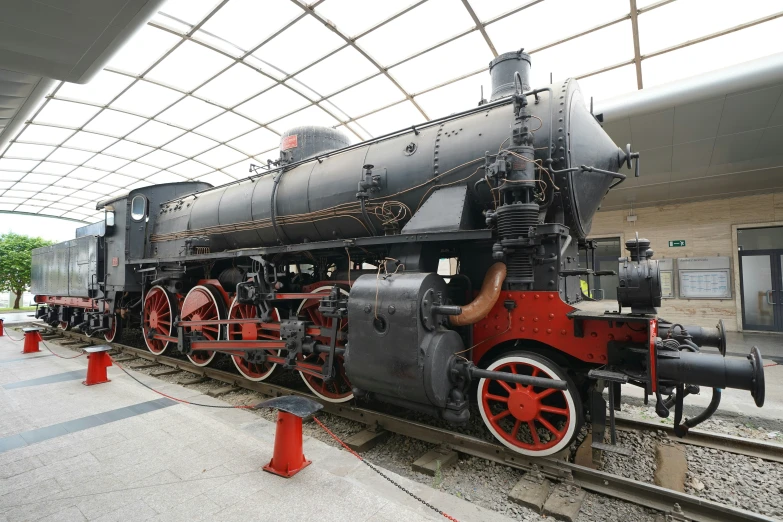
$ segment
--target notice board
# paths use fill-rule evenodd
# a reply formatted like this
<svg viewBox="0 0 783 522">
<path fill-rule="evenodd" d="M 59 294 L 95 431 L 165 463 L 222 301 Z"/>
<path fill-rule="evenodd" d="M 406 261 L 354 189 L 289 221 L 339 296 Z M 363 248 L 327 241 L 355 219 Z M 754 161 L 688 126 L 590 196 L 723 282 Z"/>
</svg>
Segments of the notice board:
<svg viewBox="0 0 783 522">
<path fill-rule="evenodd" d="M 675 298 L 674 289 L 674 268 L 673 259 L 659 259 L 659 266 L 662 294 L 662 298 Z"/>
<path fill-rule="evenodd" d="M 679 297 L 686 299 L 731 299 L 731 261 L 729 257 L 717 256 L 711 257 L 678 258 L 677 262 L 679 290 Z"/>
</svg>

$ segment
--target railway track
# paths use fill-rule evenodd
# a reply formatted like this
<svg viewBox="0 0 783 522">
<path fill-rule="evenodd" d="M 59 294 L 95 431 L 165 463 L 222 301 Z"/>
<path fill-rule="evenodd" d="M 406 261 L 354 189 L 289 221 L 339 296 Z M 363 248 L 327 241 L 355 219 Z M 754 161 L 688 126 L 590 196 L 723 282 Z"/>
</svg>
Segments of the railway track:
<svg viewBox="0 0 783 522">
<path fill-rule="evenodd" d="M 337 404 L 321 401 L 326 412 L 351 420 L 425 442 L 449 448 L 461 453 L 481 458 L 524 471 L 536 470 L 548 478 L 577 485 L 588 491 L 615 498 L 680 517 L 671 520 L 695 520 L 709 522 L 766 522 L 776 520 L 769 517 L 702 498 L 567 462 L 563 457 L 531 458 L 514 453 L 499 444 L 426 424 L 347 404 Z M 302 395 L 318 400 L 309 393 L 275 384 L 247 381 L 237 374 L 208 367 L 198 367 L 187 361 L 163 355 L 155 355 L 147 350 L 116 343 L 110 343 L 75 332 L 58 330 L 45 326 L 47 334 L 81 341 L 86 344 L 107 344 L 123 353 L 227 384 L 253 391 L 265 396 Z M 783 446 L 775 444 L 721 434 L 691 430 L 687 439 L 677 439 L 679 442 L 783 463 Z M 673 436 L 672 427 L 663 424 L 624 417 L 618 417 L 618 428 L 624 430 L 662 430 Z"/>
</svg>

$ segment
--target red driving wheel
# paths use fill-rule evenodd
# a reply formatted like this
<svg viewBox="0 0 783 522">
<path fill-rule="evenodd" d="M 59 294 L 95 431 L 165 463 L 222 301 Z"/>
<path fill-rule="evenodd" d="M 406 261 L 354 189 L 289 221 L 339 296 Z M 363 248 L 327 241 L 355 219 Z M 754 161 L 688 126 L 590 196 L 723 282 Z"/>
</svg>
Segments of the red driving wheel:
<svg viewBox="0 0 783 522">
<path fill-rule="evenodd" d="M 160 286 L 153 286 L 146 294 L 143 308 L 142 327 L 145 342 L 150 352 L 159 355 L 165 352 L 170 342 L 159 339 L 149 339 L 150 332 L 154 329 L 155 332 L 163 335 L 170 336 L 172 331 L 173 317 L 173 313 L 172 298 L 164 288 Z"/>
<path fill-rule="evenodd" d="M 353 397 L 352 387 L 345 373 L 343 356 L 335 355 L 335 364 L 336 377 L 327 382 L 320 377 L 299 371 L 301 376 L 307 386 L 315 395 L 328 402 L 339 403 L 350 401 Z M 325 317 L 318 310 L 320 302 L 320 298 L 307 299 L 302 302 L 297 312 L 297 316 L 312 322 L 317 327 L 331 327 L 333 319 Z M 300 356 L 300 360 L 310 363 L 322 365 L 327 361 L 328 354 L 319 353 L 305 356 Z M 332 286 L 322 286 L 311 291 L 322 294 L 326 291 L 331 290 Z M 347 332 L 347 319 L 342 319 L 338 331 Z M 318 341 L 328 345 L 329 339 L 325 337 L 315 337 Z M 345 342 L 338 340 L 336 345 L 344 348 Z M 342 295 L 348 295 L 347 290 L 341 289 Z"/>
<path fill-rule="evenodd" d="M 574 384 L 564 371 L 553 362 L 543 357 L 527 352 L 515 352 L 501 357 L 489 366 L 488 370 L 538 377 L 565 380 L 568 384 L 568 389 L 563 391 L 550 388 L 540 388 L 490 379 L 480 379 L 478 386 L 478 401 L 481 414 L 486 426 L 499 441 L 511 449 L 522 454 L 534 456 L 544 456 L 553 454 L 567 447 L 575 437 L 581 424 L 582 409 L 580 399 Z"/>
<path fill-rule="evenodd" d="M 263 381 L 272 375 L 277 366 L 277 363 L 265 363 L 257 364 L 248 362 L 242 355 L 231 355 L 232 361 L 241 375 L 252 381 Z M 228 340 L 280 340 L 280 333 L 273 333 L 262 329 L 260 324 L 238 324 L 228 325 Z M 235 298 L 229 310 L 229 319 L 243 319 L 258 318 L 257 309 L 255 305 L 239 303 Z M 278 321 L 279 317 L 276 310 L 272 310 L 271 317 L 272 321 Z M 270 355 L 278 355 L 281 350 L 268 350 Z"/>
<path fill-rule="evenodd" d="M 222 297 L 215 287 L 209 284 L 196 286 L 189 291 L 182 304 L 181 315 L 181 321 L 207 321 L 220 320 L 226 316 L 225 308 Z M 224 327 L 217 323 L 209 325 L 184 326 L 185 332 L 198 332 L 207 340 L 211 341 L 223 339 Z M 187 356 L 192 363 L 198 366 L 206 366 L 214 359 L 216 351 L 196 350 Z"/>
</svg>

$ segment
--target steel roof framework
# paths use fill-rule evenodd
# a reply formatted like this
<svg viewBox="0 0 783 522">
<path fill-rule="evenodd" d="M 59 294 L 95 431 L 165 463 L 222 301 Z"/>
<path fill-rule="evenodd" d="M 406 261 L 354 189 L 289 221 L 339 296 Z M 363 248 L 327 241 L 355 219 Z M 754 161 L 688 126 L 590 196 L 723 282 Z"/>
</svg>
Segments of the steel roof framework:
<svg viewBox="0 0 783 522">
<path fill-rule="evenodd" d="M 300 13 L 248 50 L 205 30 L 204 26 L 233 0 L 200 0 L 215 3 L 197 23 L 190 24 L 167 12 L 168 3 L 148 24 L 146 29 L 177 38 L 158 59 L 137 74 L 113 66 L 111 61 L 102 74 L 126 78 L 128 83 L 106 102 L 64 95 L 62 82 L 56 86 L 5 149 L 0 152 L 0 211 L 51 216 L 87 222 L 97 220 L 96 201 L 154 183 L 196 179 L 218 184 L 246 177 L 250 163 L 263 164 L 278 148 L 270 139 L 282 132 L 276 123 L 313 113 L 361 140 L 401 126 L 367 128 L 371 118 L 393 107 L 414 109 L 408 113 L 425 121 L 440 115 L 427 114 L 422 96 L 486 74 L 486 65 L 418 90 L 407 89 L 396 74 L 399 68 L 433 52 L 457 49 L 458 40 L 478 34 L 485 54 L 490 58 L 499 54 L 491 36 L 496 24 L 551 0 L 517 1 L 516 7 L 482 20 L 475 9 L 481 0 L 458 0 L 473 25 L 459 29 L 444 40 L 422 47 L 406 57 L 384 63 L 363 48 L 361 39 L 405 16 L 414 18 L 424 5 L 437 0 L 418 0 L 352 37 L 322 14 L 321 6 L 343 0 L 320 0 L 307 5 L 297 0 L 277 0 L 291 3 Z M 645 53 L 640 45 L 640 23 L 647 13 L 684 0 L 627 0 L 627 12 L 529 50 L 534 55 L 630 21 L 631 33 L 625 52 L 629 58 L 574 75 L 578 78 L 595 78 L 631 65 L 634 70 L 635 88 L 643 88 L 643 61 L 777 20 L 783 22 L 783 11 L 775 11 L 772 4 L 758 17 Z M 333 33 L 341 43 L 321 57 L 289 73 L 254 54 L 308 16 Z M 161 65 L 187 44 L 187 49 L 207 50 L 222 65 L 187 89 L 154 79 Z M 321 93 L 321 85 L 297 78 L 344 51 L 362 57 L 371 72 L 331 92 Z M 229 69 L 241 66 L 250 68 L 265 87 L 233 104 L 219 103 L 197 92 L 218 79 L 229 78 Z M 368 85 L 375 79 L 387 80 L 398 93 L 362 112 L 343 111 L 335 98 L 354 88 Z M 256 118 L 243 106 L 274 90 L 302 97 L 307 101 L 271 118 Z M 156 89 L 170 97 L 152 113 L 118 108 L 117 102 L 135 87 Z M 105 133 L 105 143 L 86 148 L 65 143 L 103 119 L 128 120 L 126 132 Z M 93 114 L 79 125 L 53 123 L 40 116 L 52 101 L 72 103 Z M 211 110 L 197 125 L 178 124 L 164 114 L 185 100 Z M 171 136 L 154 145 L 133 135 L 149 122 L 165 125 Z M 50 141 L 24 137 L 28 129 L 59 134 Z M 193 152 L 185 152 L 174 143 L 181 139 L 202 143 Z M 240 142 L 254 137 L 264 133 L 266 137 L 255 150 Z M 242 132 L 216 135 L 225 120 Z M 133 153 L 118 154 L 109 149 L 117 146 L 137 150 Z M 59 159 L 62 154 L 81 157 L 69 160 Z"/>
</svg>

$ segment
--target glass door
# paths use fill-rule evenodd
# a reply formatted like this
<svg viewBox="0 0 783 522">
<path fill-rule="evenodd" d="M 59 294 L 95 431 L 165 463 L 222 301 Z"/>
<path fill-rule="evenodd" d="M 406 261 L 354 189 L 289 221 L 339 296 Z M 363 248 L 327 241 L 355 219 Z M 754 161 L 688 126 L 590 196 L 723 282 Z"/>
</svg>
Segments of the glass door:
<svg viewBox="0 0 783 522">
<path fill-rule="evenodd" d="M 747 253 L 740 252 L 740 264 L 743 330 L 781 331 L 780 310 L 780 300 L 783 296 L 781 276 L 781 264 L 783 258 L 778 251 L 752 251 Z"/>
</svg>

